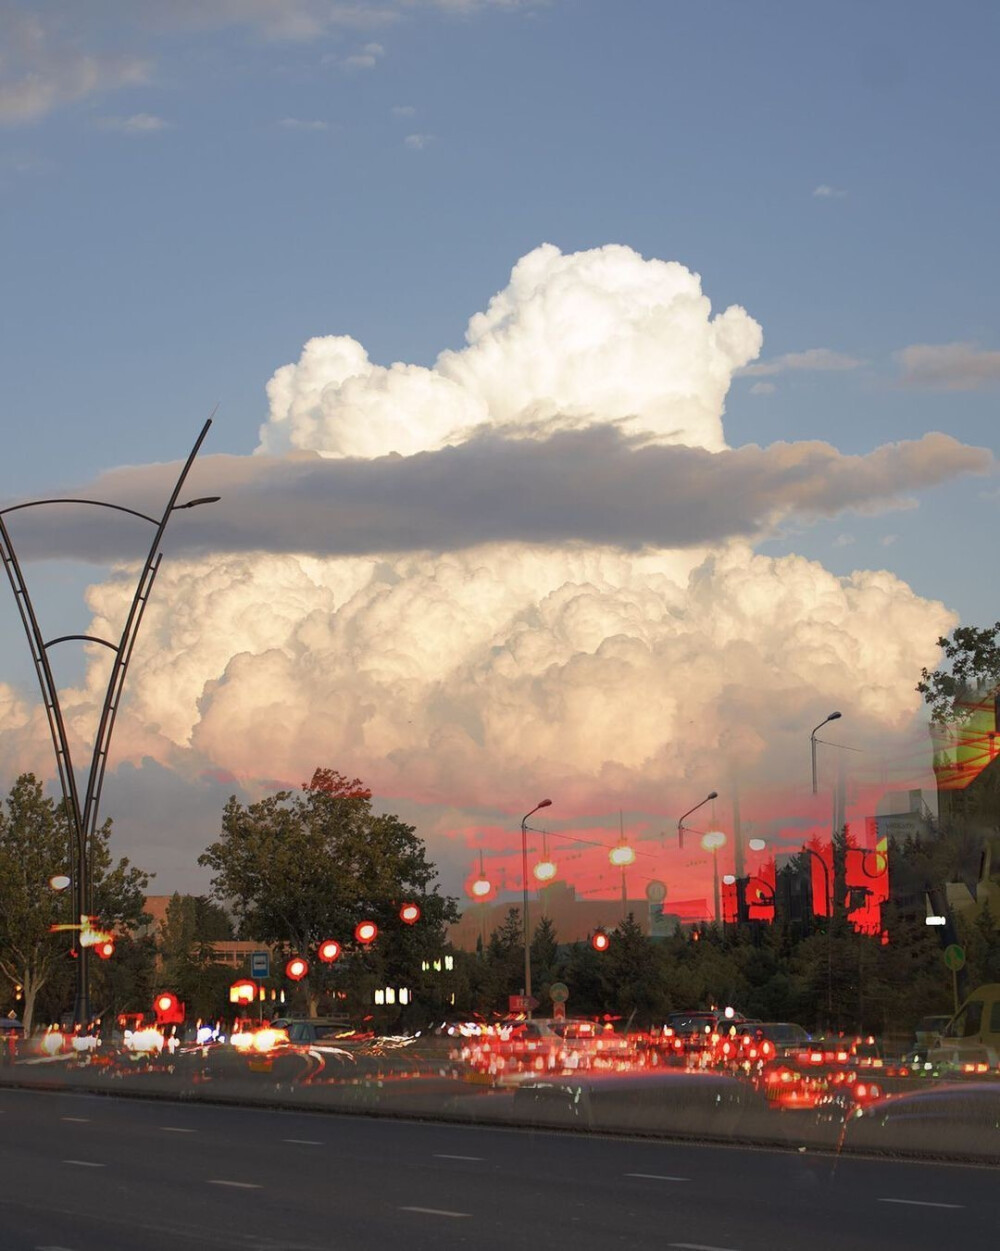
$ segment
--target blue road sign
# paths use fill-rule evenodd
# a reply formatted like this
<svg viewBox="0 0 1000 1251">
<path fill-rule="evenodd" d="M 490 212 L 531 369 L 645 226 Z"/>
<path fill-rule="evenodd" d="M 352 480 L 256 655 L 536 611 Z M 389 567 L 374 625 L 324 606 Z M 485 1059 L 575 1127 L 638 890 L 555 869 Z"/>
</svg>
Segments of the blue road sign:
<svg viewBox="0 0 1000 1251">
<path fill-rule="evenodd" d="M 270 956 L 268 951 L 256 951 L 251 954 L 250 969 L 251 977 L 255 979 L 265 979 L 269 977 L 270 961 Z"/>
</svg>

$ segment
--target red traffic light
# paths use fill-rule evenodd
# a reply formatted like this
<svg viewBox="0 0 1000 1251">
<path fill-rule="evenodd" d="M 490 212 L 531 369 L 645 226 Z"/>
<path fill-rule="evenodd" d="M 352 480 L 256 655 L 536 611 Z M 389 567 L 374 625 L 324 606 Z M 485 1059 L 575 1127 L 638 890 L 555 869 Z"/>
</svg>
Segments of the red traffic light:
<svg viewBox="0 0 1000 1251">
<path fill-rule="evenodd" d="M 403 904 L 399 913 L 400 919 L 405 923 L 410 925 L 414 924 L 420 919 L 421 911 L 418 905 L 411 902 Z"/>
<path fill-rule="evenodd" d="M 309 972 L 309 966 L 307 961 L 300 956 L 294 956 L 286 962 L 285 970 L 286 976 L 293 981 L 298 981 L 303 979 Z"/>
<path fill-rule="evenodd" d="M 373 921 L 362 921 L 356 927 L 354 933 L 355 939 L 360 943 L 364 945 L 372 943 L 378 935 L 378 927 Z"/>
<path fill-rule="evenodd" d="M 591 945 L 594 950 L 598 952 L 604 952 L 610 947 L 610 937 L 606 932 L 599 930 L 594 933 L 591 938 Z"/>
<path fill-rule="evenodd" d="M 341 953 L 341 945 L 337 940 L 331 939 L 322 941 L 319 946 L 317 952 L 318 957 L 322 962 L 331 963 L 337 960 Z"/>
<path fill-rule="evenodd" d="M 105 940 L 95 945 L 94 949 L 99 958 L 106 960 L 111 958 L 114 954 L 115 948 L 115 943 L 111 940 Z"/>
<path fill-rule="evenodd" d="M 169 1012 L 176 1007 L 177 1001 L 176 996 L 169 992 L 165 992 L 156 997 L 155 1007 L 158 1012 L 164 1013 Z"/>
</svg>

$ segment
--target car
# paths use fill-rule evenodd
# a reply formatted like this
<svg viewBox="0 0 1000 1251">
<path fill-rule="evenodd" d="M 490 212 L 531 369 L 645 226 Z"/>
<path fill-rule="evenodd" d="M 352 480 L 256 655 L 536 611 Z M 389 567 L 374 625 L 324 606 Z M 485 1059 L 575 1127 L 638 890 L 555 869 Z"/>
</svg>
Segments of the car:
<svg viewBox="0 0 1000 1251">
<path fill-rule="evenodd" d="M 917 1050 L 925 1050 L 931 1045 L 935 1043 L 948 1025 L 952 1018 L 950 1014 L 927 1015 L 918 1022 L 915 1028 L 915 1046 Z"/>
<path fill-rule="evenodd" d="M 812 1036 L 800 1025 L 788 1022 L 761 1022 L 741 1024 L 737 1029 L 738 1037 L 760 1043 L 766 1041 L 772 1044 L 775 1056 L 790 1055 L 809 1047 Z"/>
<path fill-rule="evenodd" d="M 331 1043 L 357 1037 L 347 1017 L 318 1017 L 316 1018 L 278 1018 L 271 1022 L 271 1028 L 286 1031 L 290 1043 Z"/>
</svg>

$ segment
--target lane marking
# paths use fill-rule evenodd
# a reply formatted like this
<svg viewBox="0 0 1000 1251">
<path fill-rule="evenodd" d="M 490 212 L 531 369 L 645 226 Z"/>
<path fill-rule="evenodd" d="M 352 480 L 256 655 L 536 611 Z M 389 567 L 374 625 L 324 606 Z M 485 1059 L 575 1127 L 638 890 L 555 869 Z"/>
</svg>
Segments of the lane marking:
<svg viewBox="0 0 1000 1251">
<path fill-rule="evenodd" d="M 468 1217 L 472 1214 L 461 1212 L 417 1206 L 401 1206 L 398 1210 L 425 1214 L 429 1214 L 443 1216 L 453 1218 L 461 1218 Z"/>
<path fill-rule="evenodd" d="M 627 1173 L 623 1176 L 630 1177 L 677 1182 L 689 1182 L 690 1178 L 667 1175 L 660 1175 L 635 1172 L 637 1173 Z M 679 1246 L 682 1244 L 667 1244 L 674 1246 Z"/>
<path fill-rule="evenodd" d="M 168 1126 L 160 1126 L 161 1131 L 166 1132 L 183 1133 L 185 1134 L 196 1133 L 197 1131 L 191 1128 Z"/>
<path fill-rule="evenodd" d="M 282 1142 L 299 1145 L 325 1145 L 321 1140 L 308 1140 L 293 1138 L 287 1138 L 282 1140 Z"/>
<path fill-rule="evenodd" d="M 102 1168 L 107 1166 L 103 1163 L 83 1160 L 69 1159 L 65 1159 L 61 1162 L 65 1164 L 83 1167 L 96 1168 Z"/>
<path fill-rule="evenodd" d="M 481 1162 L 485 1158 L 476 1156 L 441 1153 L 433 1153 L 433 1158 Z"/>
<path fill-rule="evenodd" d="M 683 1242 L 673 1242 L 666 1244 L 670 1247 L 684 1249 L 684 1251 L 733 1251 L 733 1248 L 724 1248 L 707 1244 L 699 1244 Z"/>
<path fill-rule="evenodd" d="M 904 1205 L 920 1206 L 955 1210 L 964 1209 L 964 1204 L 924 1201 L 899 1198 L 879 1198 L 878 1201 L 883 1202 Z"/>
<path fill-rule="evenodd" d="M 220 1179 L 207 1179 L 206 1184 L 235 1188 L 250 1189 L 257 1189 L 262 1188 L 260 1184 L 242 1182 L 240 1181 Z"/>
<path fill-rule="evenodd" d="M 85 1117 L 63 1116 L 60 1119 L 65 1122 L 88 1123 L 90 1122 L 90 1118 Z"/>
</svg>

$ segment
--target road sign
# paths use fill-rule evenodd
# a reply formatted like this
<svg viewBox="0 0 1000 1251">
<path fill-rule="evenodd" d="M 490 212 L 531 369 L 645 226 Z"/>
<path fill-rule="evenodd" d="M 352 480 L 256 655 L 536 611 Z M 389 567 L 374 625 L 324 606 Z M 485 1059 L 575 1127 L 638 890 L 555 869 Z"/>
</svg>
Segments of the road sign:
<svg viewBox="0 0 1000 1251">
<path fill-rule="evenodd" d="M 563 982 L 558 982 L 551 985 L 549 993 L 553 1004 L 557 1005 L 564 1004 L 568 1001 L 569 995 L 569 989 Z"/>
<path fill-rule="evenodd" d="M 256 951 L 251 954 L 250 965 L 250 969 L 251 977 L 256 980 L 261 980 L 269 978 L 270 960 L 270 953 L 267 951 Z"/>
<path fill-rule="evenodd" d="M 944 951 L 943 956 L 946 967 L 951 971 L 956 972 L 964 966 L 966 960 L 965 953 L 962 947 L 957 944 L 950 944 Z"/>
<path fill-rule="evenodd" d="M 538 1001 L 533 996 L 529 997 L 525 995 L 509 995 L 509 1011 L 513 1013 L 527 1012 L 532 1010 L 538 1006 Z"/>
<path fill-rule="evenodd" d="M 646 891 L 646 897 L 648 902 L 652 904 L 662 903 L 666 897 L 667 893 L 667 887 L 662 881 L 654 879 L 647 884 Z"/>
</svg>

